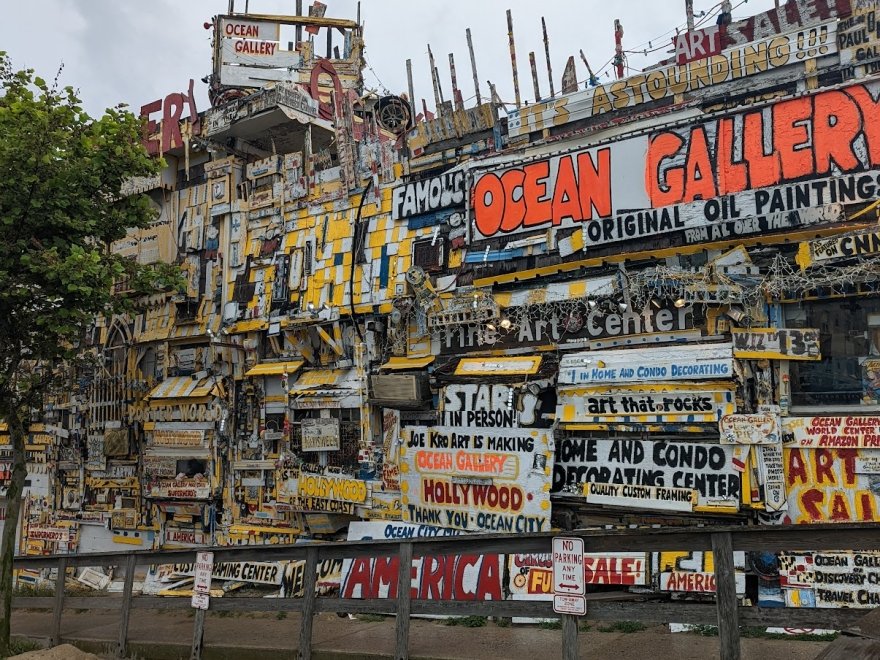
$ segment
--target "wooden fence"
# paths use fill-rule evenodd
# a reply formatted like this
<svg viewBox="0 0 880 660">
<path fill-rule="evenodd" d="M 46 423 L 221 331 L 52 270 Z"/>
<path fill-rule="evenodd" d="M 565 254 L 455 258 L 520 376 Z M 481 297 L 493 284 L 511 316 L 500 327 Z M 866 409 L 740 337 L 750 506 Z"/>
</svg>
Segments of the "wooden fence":
<svg viewBox="0 0 880 660">
<path fill-rule="evenodd" d="M 397 614 L 395 659 L 408 659 L 410 615 L 429 615 L 516 617 L 557 617 L 550 601 L 445 601 L 412 599 L 410 584 L 413 557 L 471 554 L 503 554 L 550 553 L 553 533 L 523 536 L 489 535 L 410 539 L 403 541 L 370 541 L 289 545 L 204 548 L 213 552 L 215 561 L 262 561 L 305 560 L 303 598 L 276 599 L 233 597 L 211 599 L 210 608 L 217 611 L 295 611 L 303 613 L 299 635 L 299 658 L 311 658 L 312 621 L 316 612 L 380 613 Z M 733 551 L 781 551 L 880 550 L 880 525 L 846 525 L 761 526 L 757 527 L 647 528 L 619 530 L 577 530 L 564 535 L 584 538 L 585 552 L 713 551 L 717 593 L 715 603 L 670 602 L 651 595 L 589 593 L 587 619 L 609 621 L 676 622 L 719 626 L 719 656 L 723 660 L 740 658 L 739 626 L 816 627 L 830 629 L 847 629 L 865 615 L 867 610 L 766 608 L 738 606 L 733 558 Z M 132 609 L 190 609 L 190 599 L 133 595 L 133 580 L 137 566 L 195 562 L 197 549 L 17 557 L 15 569 L 58 569 L 53 597 L 15 597 L 12 607 L 53 609 L 52 644 L 61 644 L 61 619 L 63 608 L 122 611 L 116 651 L 119 658 L 126 655 L 129 622 Z M 371 599 L 349 599 L 315 596 L 317 562 L 329 559 L 399 556 L 397 598 Z M 117 566 L 125 569 L 122 596 L 100 597 L 65 597 L 65 575 L 68 567 Z M 578 657 L 576 616 L 562 615 L 563 658 L 572 660 Z M 205 610 L 196 610 L 191 659 L 201 658 Z"/>
</svg>

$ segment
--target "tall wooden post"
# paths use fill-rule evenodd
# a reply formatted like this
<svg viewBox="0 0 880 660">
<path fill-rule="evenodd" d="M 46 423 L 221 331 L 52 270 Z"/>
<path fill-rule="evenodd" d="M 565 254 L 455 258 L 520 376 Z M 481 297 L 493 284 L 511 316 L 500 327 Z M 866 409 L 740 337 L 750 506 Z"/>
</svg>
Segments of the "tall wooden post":
<svg viewBox="0 0 880 660">
<path fill-rule="evenodd" d="M 396 643 L 395 660 L 408 660 L 408 642 L 410 625 L 411 599 L 412 543 L 405 542 L 399 545 L 399 563 L 397 591 Z"/>
<path fill-rule="evenodd" d="M 466 35 L 468 46 L 472 71 L 477 105 L 481 105 L 482 103 L 479 81 L 476 64 L 471 32 L 470 28 L 466 28 Z"/>
<path fill-rule="evenodd" d="M 65 586 L 67 563 L 67 557 L 61 557 L 58 562 L 57 573 L 55 587 L 53 614 L 52 642 L 52 646 L 57 646 L 61 644 L 61 621 L 63 606 L 65 595 Z"/>
<path fill-rule="evenodd" d="M 543 16 L 541 20 L 545 53 L 546 63 L 548 75 L 550 95 L 551 98 L 555 96 L 554 82 L 553 81 L 552 66 L 549 48 L 549 41 L 545 19 Z"/>
<path fill-rule="evenodd" d="M 711 541 L 714 563 L 716 587 L 716 602 L 719 633 L 719 657 L 723 660 L 740 660 L 740 646 L 738 616 L 738 605 L 733 557 L 732 535 L 728 532 L 711 533 Z"/>
<path fill-rule="evenodd" d="M 518 109 L 521 107 L 521 98 L 519 86 L 514 35 L 513 30 L 512 14 L 510 8 L 507 11 L 507 18 L 509 45 L 511 61 L 515 99 L 515 104 Z"/>
<path fill-rule="evenodd" d="M 127 639 L 132 603 L 132 596 L 134 577 L 136 566 L 136 556 L 133 554 L 129 554 L 126 559 L 125 568 L 126 573 L 124 580 L 121 619 L 116 652 L 116 657 L 121 659 L 126 657 L 127 653 Z"/>
<path fill-rule="evenodd" d="M 310 660 L 314 610 L 318 551 L 317 547 L 309 547 L 307 551 L 303 582 L 303 602 L 300 632 L 298 659 L 303 660 Z"/>
</svg>

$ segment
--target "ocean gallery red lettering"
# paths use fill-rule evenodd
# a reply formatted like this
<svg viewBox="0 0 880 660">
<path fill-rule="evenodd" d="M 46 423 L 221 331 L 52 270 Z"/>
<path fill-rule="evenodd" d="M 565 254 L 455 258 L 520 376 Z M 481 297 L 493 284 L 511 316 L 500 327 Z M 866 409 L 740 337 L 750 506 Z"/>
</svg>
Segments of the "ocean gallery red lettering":
<svg viewBox="0 0 880 660">
<path fill-rule="evenodd" d="M 486 173 L 476 183 L 473 196 L 475 223 L 479 232 L 485 236 L 512 232 L 524 227 L 538 226 L 550 222 L 556 227 L 566 219 L 577 221 L 588 220 L 594 217 L 606 217 L 612 214 L 611 185 L 611 149 L 606 147 L 595 152 L 595 156 L 588 151 L 560 157 L 554 181 L 550 181 L 550 160 L 541 160 L 508 170 L 502 174 Z"/>
<path fill-rule="evenodd" d="M 834 169 L 845 173 L 880 165 L 880 124 L 878 120 L 878 102 L 863 84 L 840 90 L 833 90 L 778 102 L 763 109 L 741 114 L 741 130 L 733 117 L 718 118 L 714 132 L 714 156 L 707 125 L 695 125 L 687 133 L 672 130 L 656 133 L 650 137 L 646 164 L 646 187 L 652 207 L 659 207 L 707 199 L 751 189 L 768 187 L 793 180 L 832 174 Z M 765 137 L 769 136 L 769 154 L 765 148 Z M 740 161 L 733 154 L 742 153 Z M 865 147 L 860 147 L 862 137 Z"/>
<path fill-rule="evenodd" d="M 259 24 L 249 23 L 238 23 L 226 22 L 224 26 L 225 37 L 246 37 L 259 38 Z"/>
<path fill-rule="evenodd" d="M 253 55 L 274 55 L 278 45 L 277 42 L 261 41 L 237 40 L 234 44 L 234 52 Z"/>
<path fill-rule="evenodd" d="M 524 500 L 523 490 L 516 485 L 506 486 L 454 483 L 449 481 L 430 479 L 422 479 L 422 485 L 423 503 L 428 504 L 453 505 L 467 508 L 474 507 L 486 507 L 514 512 L 522 511 Z"/>
</svg>

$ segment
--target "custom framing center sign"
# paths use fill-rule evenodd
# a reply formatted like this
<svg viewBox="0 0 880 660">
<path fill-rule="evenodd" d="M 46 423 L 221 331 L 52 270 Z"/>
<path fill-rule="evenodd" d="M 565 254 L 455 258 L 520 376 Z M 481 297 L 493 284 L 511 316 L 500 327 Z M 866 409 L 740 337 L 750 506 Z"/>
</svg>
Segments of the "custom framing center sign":
<svg viewBox="0 0 880 660">
<path fill-rule="evenodd" d="M 405 442 L 400 452 L 401 487 L 404 521 L 472 531 L 501 532 L 520 534 L 547 531 L 550 527 L 550 491 L 552 475 L 553 453 L 550 431 L 539 429 L 505 429 L 442 427 L 413 427 L 406 430 Z"/>
</svg>

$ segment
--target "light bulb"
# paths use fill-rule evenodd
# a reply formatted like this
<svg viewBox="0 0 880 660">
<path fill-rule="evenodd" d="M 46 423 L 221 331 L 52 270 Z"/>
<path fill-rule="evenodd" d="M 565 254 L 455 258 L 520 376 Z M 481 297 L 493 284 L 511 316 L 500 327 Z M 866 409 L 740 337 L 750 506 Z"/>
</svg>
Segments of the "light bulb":
<svg viewBox="0 0 880 660">
<path fill-rule="evenodd" d="M 679 299 L 675 300 L 674 304 L 676 308 L 681 308 L 685 306 L 686 302 L 683 298 L 677 298 Z"/>
<path fill-rule="evenodd" d="M 495 325 L 491 323 L 487 323 L 486 326 L 487 329 L 494 332 L 495 330 L 496 332 L 496 327 Z"/>
<path fill-rule="evenodd" d="M 506 318 L 505 318 L 500 321 L 500 324 L 501 328 L 506 330 L 510 329 L 510 328 L 512 324 L 510 320 Z"/>
</svg>

